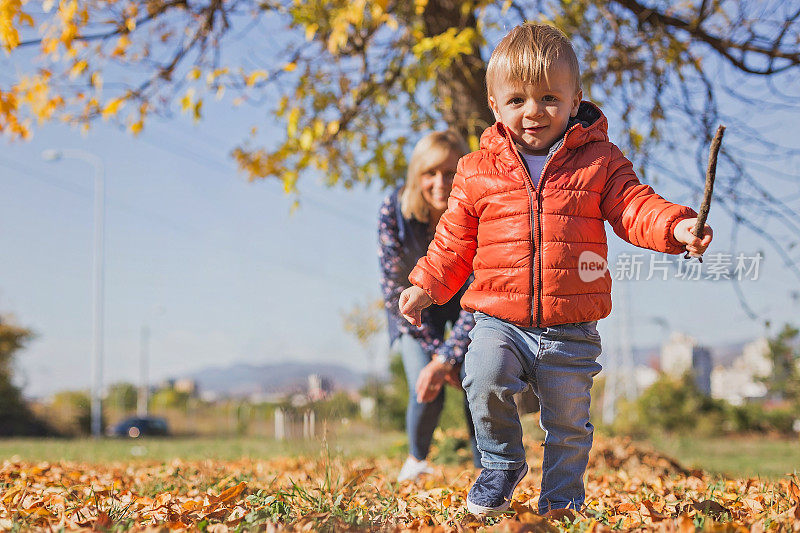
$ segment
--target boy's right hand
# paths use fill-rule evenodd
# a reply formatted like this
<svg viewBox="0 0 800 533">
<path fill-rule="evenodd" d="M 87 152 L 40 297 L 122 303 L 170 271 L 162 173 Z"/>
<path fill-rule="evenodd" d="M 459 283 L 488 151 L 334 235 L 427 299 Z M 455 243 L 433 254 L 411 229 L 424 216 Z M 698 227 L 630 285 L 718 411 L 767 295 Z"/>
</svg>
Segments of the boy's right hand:
<svg viewBox="0 0 800 533">
<path fill-rule="evenodd" d="M 416 286 L 412 285 L 401 293 L 399 300 L 399 309 L 404 318 L 417 327 L 421 326 L 421 310 L 431 305 L 433 301 L 424 290 Z"/>
</svg>

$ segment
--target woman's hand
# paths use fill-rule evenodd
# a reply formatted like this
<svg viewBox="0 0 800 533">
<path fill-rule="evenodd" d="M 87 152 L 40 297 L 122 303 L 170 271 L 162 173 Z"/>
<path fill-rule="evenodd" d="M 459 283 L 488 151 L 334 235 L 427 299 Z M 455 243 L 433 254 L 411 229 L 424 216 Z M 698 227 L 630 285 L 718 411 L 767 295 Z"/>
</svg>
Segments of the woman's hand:
<svg viewBox="0 0 800 533">
<path fill-rule="evenodd" d="M 462 383 L 460 377 L 460 373 L 461 365 L 451 366 L 448 372 L 445 376 L 445 381 L 452 386 L 459 390 L 463 390 Z"/>
<path fill-rule="evenodd" d="M 430 402 L 436 398 L 448 376 L 454 368 L 452 366 L 434 359 L 424 367 L 420 373 L 415 387 L 418 403 L 426 403 Z"/>
</svg>

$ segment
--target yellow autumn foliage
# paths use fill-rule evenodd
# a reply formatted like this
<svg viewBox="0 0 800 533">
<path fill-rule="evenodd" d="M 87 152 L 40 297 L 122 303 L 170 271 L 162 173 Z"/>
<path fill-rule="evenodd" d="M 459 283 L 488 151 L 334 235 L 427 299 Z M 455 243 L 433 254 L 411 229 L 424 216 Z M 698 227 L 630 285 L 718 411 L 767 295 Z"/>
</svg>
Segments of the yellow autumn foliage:
<svg viewBox="0 0 800 533">
<path fill-rule="evenodd" d="M 17 24 L 22 25 L 34 26 L 34 22 L 33 18 L 22 10 L 22 0 L 0 0 L 0 45 L 7 51 L 13 50 L 20 43 L 19 32 L 17 28 Z"/>
</svg>

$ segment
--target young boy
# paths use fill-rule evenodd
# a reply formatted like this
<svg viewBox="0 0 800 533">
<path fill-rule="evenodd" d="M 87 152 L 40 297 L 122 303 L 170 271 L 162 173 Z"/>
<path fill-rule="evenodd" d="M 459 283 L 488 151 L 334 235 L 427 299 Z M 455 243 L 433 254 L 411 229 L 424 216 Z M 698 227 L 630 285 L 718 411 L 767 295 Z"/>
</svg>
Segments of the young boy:
<svg viewBox="0 0 800 533">
<path fill-rule="evenodd" d="M 400 311 L 412 324 L 419 325 L 423 308 L 448 301 L 473 271 L 476 277 L 460 303 L 475 314 L 476 322 L 466 356 L 464 382 L 484 468 L 469 492 L 467 503 L 470 513 L 481 514 L 507 510 L 516 486 L 527 472 L 520 422 L 512 396 L 531 385 L 541 402 L 540 425 L 546 431 L 539 512 L 560 508 L 581 509 L 585 498 L 583 479 L 592 442 L 593 427 L 589 420 L 590 392 L 594 376 L 602 369 L 596 361 L 602 350 L 595 322 L 611 313 L 611 274 L 581 276 L 580 264 L 607 258 L 604 220 L 608 220 L 618 235 L 636 246 L 673 254 L 687 251 L 702 255 L 712 239 L 708 225 L 702 241 L 691 233 L 697 215 L 692 209 L 668 202 L 637 180 L 630 163 L 607 137 L 607 120 L 595 105 L 582 101 L 578 61 L 567 37 L 549 25 L 527 24 L 514 28 L 494 50 L 486 70 L 488 101 L 497 122 L 483 133 L 479 150 L 460 159 L 448 204 L 426 256 L 421 258 L 408 278 L 413 285 L 400 295 Z"/>
</svg>

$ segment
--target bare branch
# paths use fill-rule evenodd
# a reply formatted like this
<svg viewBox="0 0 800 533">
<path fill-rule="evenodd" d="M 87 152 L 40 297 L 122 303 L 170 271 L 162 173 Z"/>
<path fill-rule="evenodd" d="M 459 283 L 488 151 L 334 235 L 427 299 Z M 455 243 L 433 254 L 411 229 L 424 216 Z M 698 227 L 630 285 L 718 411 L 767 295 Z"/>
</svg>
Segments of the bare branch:
<svg viewBox="0 0 800 533">
<path fill-rule="evenodd" d="M 664 26 L 676 28 L 687 32 L 694 38 L 709 45 L 739 69 L 750 74 L 767 75 L 779 73 L 800 65 L 800 53 L 795 45 L 790 52 L 781 49 L 782 39 L 789 27 L 784 27 L 778 35 L 772 42 L 771 46 L 762 46 L 754 43 L 755 38 L 742 42 L 738 42 L 715 35 L 702 28 L 700 19 L 693 21 L 685 20 L 646 6 L 636 0 L 614 0 L 620 5 L 634 13 L 641 24 L 646 24 L 657 27 Z M 759 69 L 748 66 L 744 60 L 744 52 L 754 53 L 763 57 L 769 61 L 766 68 Z M 786 64 L 781 67 L 774 67 L 772 62 L 776 59 L 786 60 Z M 795 22 L 800 12 L 785 21 L 790 26 Z M 740 57 L 734 55 L 731 50 L 737 50 L 741 52 Z"/>
</svg>

